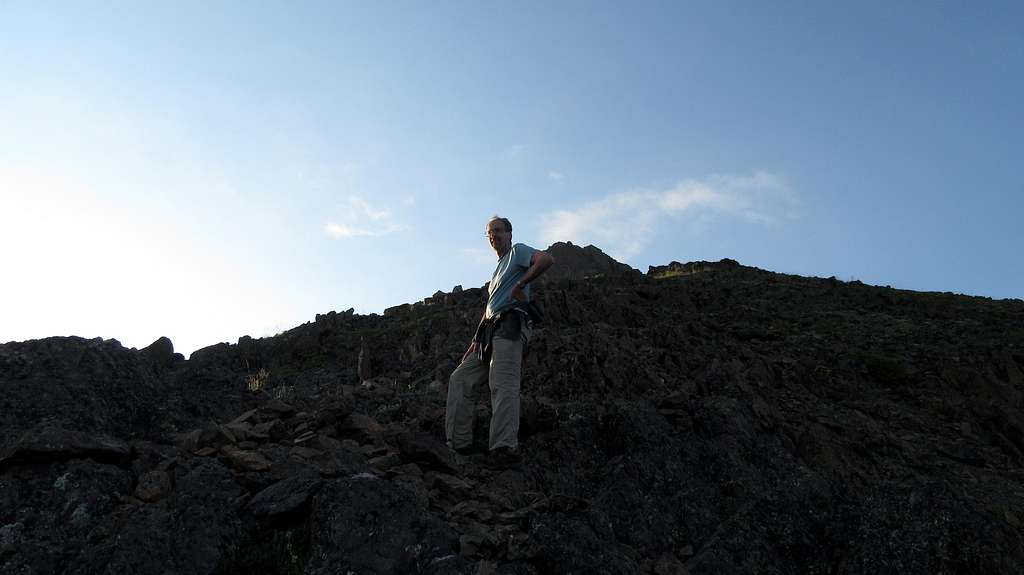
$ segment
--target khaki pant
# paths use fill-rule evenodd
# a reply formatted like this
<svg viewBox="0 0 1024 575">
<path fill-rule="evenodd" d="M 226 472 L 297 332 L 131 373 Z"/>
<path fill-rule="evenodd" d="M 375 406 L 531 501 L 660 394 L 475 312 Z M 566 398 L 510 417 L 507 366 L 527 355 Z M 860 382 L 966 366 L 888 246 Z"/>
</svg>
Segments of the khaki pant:
<svg viewBox="0 0 1024 575">
<path fill-rule="evenodd" d="M 450 377 L 446 409 L 446 433 L 449 445 L 455 450 L 472 445 L 476 397 L 481 383 L 489 382 L 492 411 L 489 434 L 489 446 L 491 450 L 501 447 L 517 448 L 520 413 L 520 385 L 523 345 L 530 335 L 524 327 L 522 337 L 518 340 L 511 340 L 495 337 L 492 341 L 492 351 L 489 366 L 481 361 L 476 353 L 471 354 L 456 369 Z"/>
</svg>

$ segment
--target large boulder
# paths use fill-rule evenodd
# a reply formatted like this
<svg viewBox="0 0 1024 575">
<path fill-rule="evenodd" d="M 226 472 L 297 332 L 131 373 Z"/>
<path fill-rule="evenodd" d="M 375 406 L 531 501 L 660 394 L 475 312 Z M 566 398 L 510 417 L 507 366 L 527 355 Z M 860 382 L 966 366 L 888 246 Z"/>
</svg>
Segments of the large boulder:
<svg viewBox="0 0 1024 575">
<path fill-rule="evenodd" d="M 110 435 L 124 439 L 135 437 L 152 437 L 159 434 L 169 393 L 153 363 L 134 349 L 127 349 L 115 340 L 87 339 L 76 337 L 56 337 L 0 345 L 0 432 L 5 436 L 16 435 L 45 421 L 65 429 Z"/>
<path fill-rule="evenodd" d="M 8 468 L 0 477 L 0 573 L 39 575 L 57 573 L 105 573 L 108 552 L 119 534 L 118 517 L 123 510 L 119 500 L 132 492 L 132 474 L 125 469 L 88 460 L 75 459 L 48 465 L 35 463 Z M 145 546 L 139 546 L 136 553 L 145 554 Z"/>
<path fill-rule="evenodd" d="M 107 559 L 102 571 L 95 572 L 113 574 L 128 573 L 160 575 L 169 572 L 183 574 L 208 575 L 219 572 L 237 560 L 236 554 L 246 540 L 246 533 L 238 513 L 238 503 L 243 493 L 228 469 L 213 459 L 198 459 L 193 465 L 177 469 L 173 494 L 157 504 L 139 508 L 130 513 L 115 537 L 97 544 L 90 552 Z"/>
</svg>

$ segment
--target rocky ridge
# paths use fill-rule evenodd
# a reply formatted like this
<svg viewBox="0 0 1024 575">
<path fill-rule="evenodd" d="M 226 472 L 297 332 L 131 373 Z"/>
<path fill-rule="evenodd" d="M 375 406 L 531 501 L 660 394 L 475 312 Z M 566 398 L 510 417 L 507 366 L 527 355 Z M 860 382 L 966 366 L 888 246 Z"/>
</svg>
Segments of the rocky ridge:
<svg viewBox="0 0 1024 575">
<path fill-rule="evenodd" d="M 199 350 L 185 361 L 165 338 L 142 350 L 126 349 L 115 341 L 56 338 L 0 345 L 0 430 L 0 572 L 12 573 L 1016 573 L 1024 561 L 1024 302 L 902 290 L 767 272 L 726 260 L 652 267 L 646 274 L 610 264 L 598 250 L 561 244 L 558 264 L 575 263 L 575 272 L 553 276 L 534 293 L 548 314 L 526 360 L 521 436 L 524 465 L 492 470 L 484 457 L 453 454 L 443 444 L 444 389 L 484 307 L 483 289 L 457 289 L 388 310 L 383 317 L 333 311 L 273 338 L 248 338 Z M 490 408 L 481 397 L 476 436 L 483 442 Z"/>
</svg>

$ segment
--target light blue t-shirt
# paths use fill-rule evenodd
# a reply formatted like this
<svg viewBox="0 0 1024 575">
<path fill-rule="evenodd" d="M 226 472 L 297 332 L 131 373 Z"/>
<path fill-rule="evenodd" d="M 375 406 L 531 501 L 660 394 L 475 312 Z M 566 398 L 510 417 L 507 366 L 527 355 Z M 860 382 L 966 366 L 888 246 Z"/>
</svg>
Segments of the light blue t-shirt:
<svg viewBox="0 0 1024 575">
<path fill-rule="evenodd" d="M 511 293 L 514 286 L 522 277 L 530 266 L 535 249 L 522 243 L 517 243 L 499 260 L 489 285 L 489 297 L 485 313 L 485 318 L 490 318 L 512 305 Z M 528 284 L 523 290 L 528 300 L 530 296 L 530 287 Z"/>
</svg>

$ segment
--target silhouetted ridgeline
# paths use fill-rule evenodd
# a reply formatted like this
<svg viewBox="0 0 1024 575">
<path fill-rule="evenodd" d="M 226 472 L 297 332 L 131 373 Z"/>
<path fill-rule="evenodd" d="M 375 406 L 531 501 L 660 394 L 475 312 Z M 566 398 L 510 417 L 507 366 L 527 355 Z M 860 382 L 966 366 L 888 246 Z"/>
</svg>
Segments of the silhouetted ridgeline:
<svg viewBox="0 0 1024 575">
<path fill-rule="evenodd" d="M 548 321 L 532 342 L 523 383 L 522 470 L 496 471 L 447 450 L 443 443 L 444 388 L 482 313 L 483 289 L 458 289 L 370 316 L 332 312 L 277 336 L 210 346 L 185 359 L 163 338 L 144 350 L 125 349 L 115 341 L 56 338 L 0 345 L 0 573 L 47 573 L 435 573 L 737 573 L 1020 573 L 1024 560 L 1024 302 L 898 290 L 772 273 L 725 260 L 653 267 L 644 275 L 591 248 L 558 243 L 550 248 L 559 262 L 536 292 Z M 485 439 L 488 402 L 480 401 L 477 438 Z"/>
</svg>

